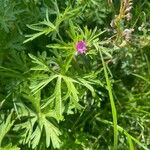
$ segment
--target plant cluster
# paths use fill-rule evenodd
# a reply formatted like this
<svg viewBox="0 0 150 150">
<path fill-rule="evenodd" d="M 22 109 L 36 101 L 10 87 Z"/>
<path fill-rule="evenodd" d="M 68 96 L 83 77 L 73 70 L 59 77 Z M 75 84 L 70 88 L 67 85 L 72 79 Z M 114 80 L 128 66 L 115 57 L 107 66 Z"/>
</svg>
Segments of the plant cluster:
<svg viewBox="0 0 150 150">
<path fill-rule="evenodd" d="M 138 149 L 148 150 L 150 146 L 150 54 L 149 50 L 150 46 L 150 27 L 148 23 L 150 20 L 150 3 L 146 0 L 127 0 L 104 0 L 50 0 L 24 0 L 20 1 L 12 0 L 0 0 L 0 150 L 27 150 L 31 149 L 38 150 L 56 149 L 69 150 L 101 150 L 112 149 L 117 150 Z"/>
</svg>

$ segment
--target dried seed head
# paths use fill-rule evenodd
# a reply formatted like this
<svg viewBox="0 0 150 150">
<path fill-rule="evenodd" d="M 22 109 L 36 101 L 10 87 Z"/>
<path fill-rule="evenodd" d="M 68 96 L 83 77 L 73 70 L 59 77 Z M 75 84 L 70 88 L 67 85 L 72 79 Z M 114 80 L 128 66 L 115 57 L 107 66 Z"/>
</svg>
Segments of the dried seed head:
<svg viewBox="0 0 150 150">
<path fill-rule="evenodd" d="M 132 5 L 133 5 L 132 0 L 126 0 L 125 14 L 125 16 L 127 20 L 128 21 L 132 19 L 132 13 L 131 15 Z"/>
<path fill-rule="evenodd" d="M 126 8 L 125 12 L 127 13 L 131 11 L 132 7 L 133 6 L 130 6 Z"/>
<path fill-rule="evenodd" d="M 132 18 L 132 14 L 131 13 L 127 13 L 126 16 L 127 21 L 130 21 Z"/>
<path fill-rule="evenodd" d="M 132 32 L 135 30 L 133 29 L 125 29 L 123 32 L 122 36 L 123 34 L 123 36 L 126 41 L 130 41 L 132 34 Z"/>
</svg>

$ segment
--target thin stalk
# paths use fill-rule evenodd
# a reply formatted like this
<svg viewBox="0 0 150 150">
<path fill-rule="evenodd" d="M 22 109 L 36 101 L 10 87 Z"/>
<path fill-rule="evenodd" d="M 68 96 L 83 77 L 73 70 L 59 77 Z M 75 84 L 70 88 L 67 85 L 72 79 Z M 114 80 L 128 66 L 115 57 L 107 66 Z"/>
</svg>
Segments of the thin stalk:
<svg viewBox="0 0 150 150">
<path fill-rule="evenodd" d="M 111 105 L 112 115 L 113 120 L 114 134 L 114 150 L 117 150 L 118 137 L 117 124 L 117 114 L 115 105 L 113 96 L 112 92 L 111 85 L 108 75 L 106 64 L 105 65 L 104 61 L 101 51 L 99 51 L 100 53 L 101 58 L 104 70 L 105 77 L 107 85 L 107 88 L 108 92 Z"/>
</svg>

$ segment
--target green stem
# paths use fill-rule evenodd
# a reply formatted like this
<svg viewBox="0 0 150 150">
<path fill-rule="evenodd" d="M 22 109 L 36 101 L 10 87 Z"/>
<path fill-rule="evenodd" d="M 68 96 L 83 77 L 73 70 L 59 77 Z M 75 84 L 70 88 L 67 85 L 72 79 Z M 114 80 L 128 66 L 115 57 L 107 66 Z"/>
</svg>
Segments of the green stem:
<svg viewBox="0 0 150 150">
<path fill-rule="evenodd" d="M 117 127 L 117 114 L 115 105 L 112 92 L 110 80 L 109 79 L 107 70 L 106 65 L 104 62 L 104 61 L 101 51 L 99 51 L 100 53 L 101 58 L 104 70 L 105 77 L 107 85 L 109 96 L 110 101 L 111 105 L 112 114 L 113 120 L 114 134 L 114 150 L 117 150 L 118 137 L 117 132 L 118 134 Z"/>
</svg>

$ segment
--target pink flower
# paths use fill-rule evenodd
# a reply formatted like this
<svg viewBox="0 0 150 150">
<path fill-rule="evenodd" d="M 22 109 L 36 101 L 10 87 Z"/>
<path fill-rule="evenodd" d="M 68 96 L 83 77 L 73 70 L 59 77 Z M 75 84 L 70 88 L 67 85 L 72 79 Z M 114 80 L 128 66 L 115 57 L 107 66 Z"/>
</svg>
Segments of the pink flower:
<svg viewBox="0 0 150 150">
<path fill-rule="evenodd" d="M 87 48 L 86 47 L 86 42 L 82 40 L 82 41 L 77 42 L 76 44 L 76 48 L 78 52 L 78 53 L 82 54 L 86 52 Z"/>
</svg>

